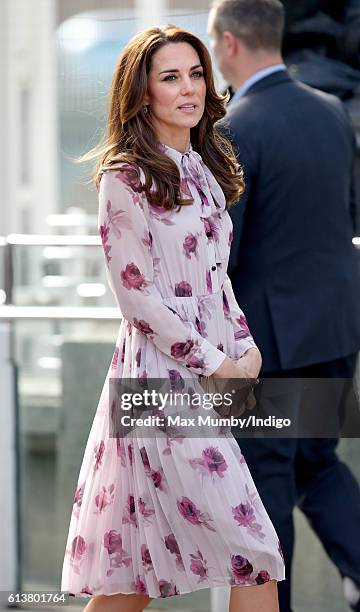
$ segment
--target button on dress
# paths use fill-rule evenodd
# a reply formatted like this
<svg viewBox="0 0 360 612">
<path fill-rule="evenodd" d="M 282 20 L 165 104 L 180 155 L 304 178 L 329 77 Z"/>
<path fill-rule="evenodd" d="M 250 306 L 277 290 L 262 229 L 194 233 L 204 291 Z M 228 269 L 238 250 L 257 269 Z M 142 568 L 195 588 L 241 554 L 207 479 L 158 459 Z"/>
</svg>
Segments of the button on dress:
<svg viewBox="0 0 360 612">
<path fill-rule="evenodd" d="M 115 438 L 109 436 L 109 378 L 138 378 L 140 382 L 153 378 L 166 378 L 179 384 L 184 380 L 206 380 L 220 366 L 226 355 L 237 359 L 255 344 L 242 311 L 237 303 L 226 271 L 232 237 L 232 223 L 221 188 L 199 154 L 191 148 L 184 154 L 160 144 L 162 152 L 173 160 L 179 168 L 183 198 L 193 198 L 193 204 L 181 207 L 180 212 L 153 205 L 141 190 L 143 172 L 125 163 L 103 174 L 99 192 L 99 230 L 102 240 L 109 282 L 122 314 L 118 337 L 87 443 L 75 493 L 63 566 L 61 589 L 77 596 L 124 593 L 147 594 L 151 597 L 168 597 L 216 586 L 248 586 L 285 578 L 283 557 L 277 535 L 259 496 L 239 446 L 231 434 L 225 437 L 180 438 L 152 437 Z"/>
</svg>

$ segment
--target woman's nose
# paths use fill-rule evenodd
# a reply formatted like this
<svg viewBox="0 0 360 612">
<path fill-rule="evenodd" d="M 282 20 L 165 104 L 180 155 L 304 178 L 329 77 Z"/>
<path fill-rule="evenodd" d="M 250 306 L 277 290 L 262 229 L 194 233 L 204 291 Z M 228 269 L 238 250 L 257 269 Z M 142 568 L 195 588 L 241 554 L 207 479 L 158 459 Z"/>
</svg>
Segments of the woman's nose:
<svg viewBox="0 0 360 612">
<path fill-rule="evenodd" d="M 194 90 L 194 85 L 193 80 L 189 77 L 184 77 L 182 84 L 182 93 L 192 93 Z"/>
</svg>

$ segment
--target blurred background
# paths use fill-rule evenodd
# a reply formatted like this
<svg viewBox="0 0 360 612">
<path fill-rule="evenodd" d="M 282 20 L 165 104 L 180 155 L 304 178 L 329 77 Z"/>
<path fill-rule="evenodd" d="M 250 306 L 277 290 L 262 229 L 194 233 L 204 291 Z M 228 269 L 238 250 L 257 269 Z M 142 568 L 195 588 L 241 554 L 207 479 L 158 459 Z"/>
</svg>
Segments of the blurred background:
<svg viewBox="0 0 360 612">
<path fill-rule="evenodd" d="M 97 197 L 87 168 L 73 163 L 72 159 L 97 144 L 105 128 L 108 90 L 117 57 L 128 40 L 143 26 L 171 22 L 191 30 L 209 44 L 205 29 L 210 2 L 206 0 L 152 0 L 151 5 L 144 0 L 1 0 L 0 5 L 0 178 L 0 552 L 0 591 L 59 590 L 61 569 L 74 491 L 84 449 L 116 338 L 120 318 L 106 283 L 103 257 L 97 232 Z M 357 135 L 356 178 L 360 195 L 360 1 L 286 0 L 285 60 L 292 75 L 310 85 L 337 94 L 347 106 Z M 340 612 L 348 610 L 344 602 L 341 581 L 299 512 L 296 516 L 295 611 Z M 153 602 L 151 609 L 181 609 L 188 612 L 226 612 L 226 593 L 204 591 L 170 601 Z M 358 439 L 341 440 L 340 451 L 360 479 L 360 448 Z M 82 610 L 86 601 L 73 601 L 74 610 Z M 227 88 L 217 74 L 218 89 Z M 360 236 L 353 240 L 360 248 Z"/>
</svg>

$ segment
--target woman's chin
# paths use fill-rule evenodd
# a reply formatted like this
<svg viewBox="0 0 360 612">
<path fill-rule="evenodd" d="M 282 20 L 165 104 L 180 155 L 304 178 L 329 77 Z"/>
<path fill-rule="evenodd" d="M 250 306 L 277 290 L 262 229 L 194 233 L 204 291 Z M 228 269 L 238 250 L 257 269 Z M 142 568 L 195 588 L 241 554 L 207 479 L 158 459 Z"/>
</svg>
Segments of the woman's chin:
<svg viewBox="0 0 360 612">
<path fill-rule="evenodd" d="M 190 129 L 195 127 L 199 122 L 201 118 L 202 117 L 195 116 L 197 117 L 187 117 L 177 123 L 178 128 L 186 128 Z"/>
</svg>

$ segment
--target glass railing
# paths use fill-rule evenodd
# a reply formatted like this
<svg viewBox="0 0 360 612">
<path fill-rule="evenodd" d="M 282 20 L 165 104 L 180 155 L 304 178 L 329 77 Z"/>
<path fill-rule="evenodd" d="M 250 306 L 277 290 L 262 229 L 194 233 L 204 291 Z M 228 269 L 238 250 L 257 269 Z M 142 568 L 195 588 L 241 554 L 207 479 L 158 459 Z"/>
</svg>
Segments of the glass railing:
<svg viewBox="0 0 360 612">
<path fill-rule="evenodd" d="M 12 328 L 11 357 L 17 371 L 17 403 L 19 427 L 18 453 L 20 480 L 20 567 L 21 589 L 47 588 L 59 588 L 60 563 L 64 552 L 66 530 L 82 454 L 116 339 L 120 315 L 106 281 L 103 258 L 98 236 L 28 236 L 12 235 L 0 241 L 0 320 L 9 322 Z"/>
<path fill-rule="evenodd" d="M 18 408 L 19 412 L 21 496 L 21 573 L 23 588 L 59 588 L 59 575 L 72 503 L 83 452 L 102 386 L 111 357 L 118 326 L 118 321 L 98 319 L 92 322 L 79 320 L 17 320 L 15 327 L 15 359 L 18 369 Z M 24 348 L 28 344 L 31 348 L 28 354 L 24 354 Z"/>
<path fill-rule="evenodd" d="M 99 236 L 89 236 L 53 235 L 49 236 L 12 234 L 1 242 L 4 263 L 9 260 L 12 262 L 11 278 L 12 294 L 7 300 L 17 306 L 74 306 L 81 307 L 114 305 L 113 300 L 107 289 L 105 274 L 104 262 L 99 253 L 98 247 L 101 243 Z M 0 279 L 5 283 L 5 275 Z"/>
</svg>

